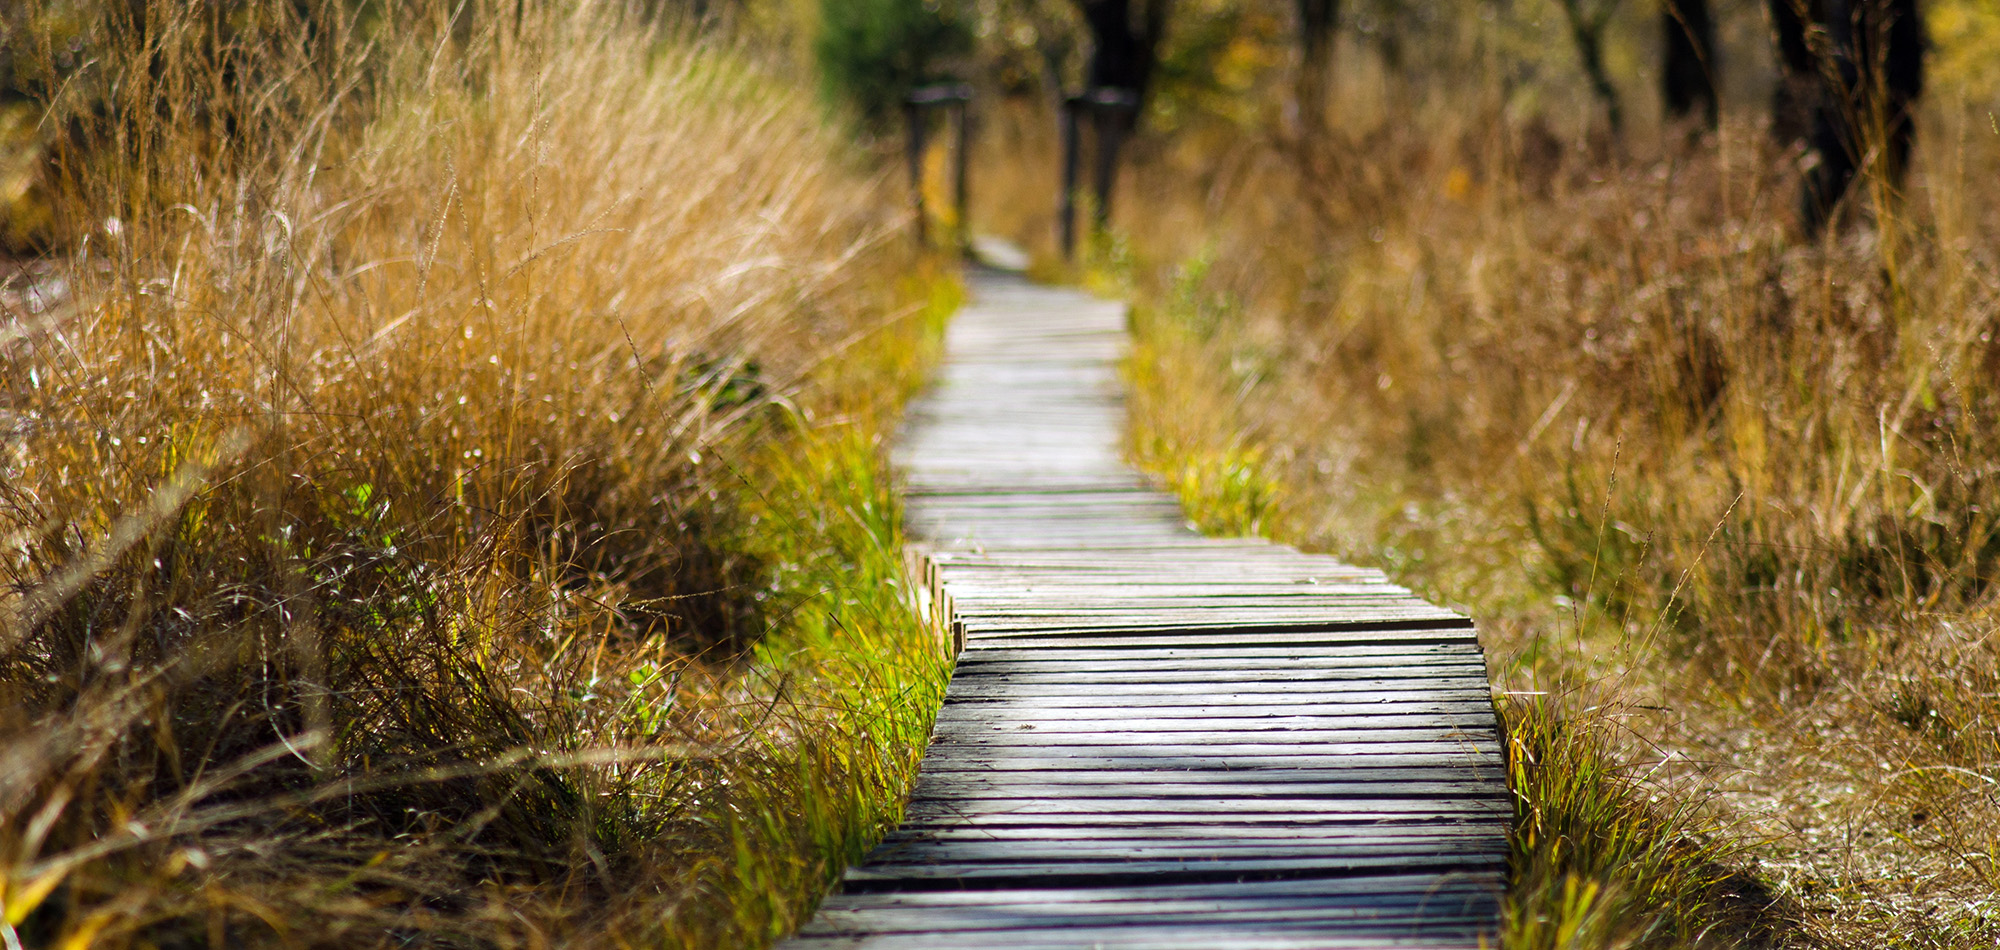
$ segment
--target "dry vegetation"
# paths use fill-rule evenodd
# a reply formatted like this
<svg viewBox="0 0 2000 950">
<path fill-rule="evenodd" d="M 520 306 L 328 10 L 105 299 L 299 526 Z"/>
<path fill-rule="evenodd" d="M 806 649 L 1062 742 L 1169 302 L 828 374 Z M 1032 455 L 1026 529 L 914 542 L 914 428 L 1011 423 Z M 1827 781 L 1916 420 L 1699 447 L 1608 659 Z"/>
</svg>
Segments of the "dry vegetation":
<svg viewBox="0 0 2000 950">
<path fill-rule="evenodd" d="M 757 945 L 789 926 L 893 811 L 942 688 L 942 656 L 901 589 L 896 514 L 875 445 L 920 372 L 950 295 L 942 280 L 912 280 L 874 175 L 824 128 L 818 107 L 733 44 L 596 5 L 393 3 L 130 4 L 105 17 L 56 1 L 19 13 L 11 53 L 46 66 L 48 175 L 39 182 L 59 252 L 9 275 L 0 320 L 0 778 L 0 945 L 38 947 Z"/>
<path fill-rule="evenodd" d="M 1839 233 L 1802 239 L 1790 218 L 1799 156 L 1767 137 L 1752 99 L 1707 137 L 1673 129 L 1613 146 L 1577 125 L 1552 125 L 1576 89 L 1507 90 L 1490 58 L 1445 83 L 1421 61 L 1386 75 L 1365 49 L 1349 48 L 1331 134 L 1302 144 L 1276 114 L 1189 120 L 1141 145 L 1114 223 L 1087 275 L 1141 295 L 1132 453 L 1176 489 L 1211 531 L 1262 531 L 1374 564 L 1480 619 L 1509 726 L 1520 811 L 1509 935 L 1518 947 L 1717 946 L 1990 947 L 2000 940 L 2000 646 L 1993 576 L 2000 562 L 2000 187 L 2000 131 L 1991 126 L 1992 88 L 1940 31 L 1939 67 L 1921 123 L 1918 165 L 1902 195 L 1871 179 Z M 1012 222 L 1033 238 L 1048 224 L 1015 211 Z"/>
</svg>

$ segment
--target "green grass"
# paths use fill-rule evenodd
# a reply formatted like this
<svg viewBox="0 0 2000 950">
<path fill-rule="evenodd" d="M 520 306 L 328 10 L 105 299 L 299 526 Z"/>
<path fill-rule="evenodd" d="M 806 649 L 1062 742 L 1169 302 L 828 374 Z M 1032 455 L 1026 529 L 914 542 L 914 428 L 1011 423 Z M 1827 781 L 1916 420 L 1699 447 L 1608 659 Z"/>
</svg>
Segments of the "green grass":
<svg viewBox="0 0 2000 950">
<path fill-rule="evenodd" d="M 1503 724 L 1509 787 L 1515 796 L 1504 945 L 1514 950 L 1733 947 L 1772 945 L 1784 929 L 1787 913 L 1767 887 L 1745 871 L 1746 853 L 1717 824 L 1716 814 L 1691 796 L 1668 794 L 1648 785 L 1647 764 L 1619 752 L 1616 708 L 1585 705 L 1576 694 L 1504 698 L 1495 706 Z"/>
<path fill-rule="evenodd" d="M 883 449 L 902 404 L 918 386 L 939 348 L 944 320 L 958 304 L 957 284 L 939 279 L 921 285 L 921 309 L 829 368 L 818 410 L 833 420 L 808 423 L 753 458 L 742 474 L 744 522 L 738 549 L 768 566 L 764 585 L 779 607 L 776 626 L 755 648 L 737 682 L 763 722 L 754 732 L 755 747 L 731 767 L 735 792 L 718 797 L 704 819 L 728 828 L 730 862 L 716 866 L 714 884 L 728 915 L 674 926 L 674 939 L 684 947 L 755 946 L 792 930 L 809 915 L 827 886 L 896 823 L 950 677 L 950 637 L 924 616 L 902 556 L 901 510 Z"/>
<path fill-rule="evenodd" d="M 1217 358 L 1215 337 L 1221 318 L 1185 289 L 1198 284 L 1201 266 L 1198 261 L 1175 283 L 1175 292 L 1159 303 L 1141 301 L 1133 307 L 1134 341 L 1121 370 L 1130 390 L 1126 451 L 1133 462 L 1162 483 L 1181 503 L 1187 515 L 1204 533 L 1217 536 L 1266 536 L 1291 541 L 1292 527 L 1286 520 L 1284 487 L 1269 474 L 1268 448 L 1239 409 L 1249 387 L 1237 384 L 1227 358 Z M 1093 283 L 1104 289 L 1130 286 L 1114 272 L 1097 271 Z"/>
</svg>

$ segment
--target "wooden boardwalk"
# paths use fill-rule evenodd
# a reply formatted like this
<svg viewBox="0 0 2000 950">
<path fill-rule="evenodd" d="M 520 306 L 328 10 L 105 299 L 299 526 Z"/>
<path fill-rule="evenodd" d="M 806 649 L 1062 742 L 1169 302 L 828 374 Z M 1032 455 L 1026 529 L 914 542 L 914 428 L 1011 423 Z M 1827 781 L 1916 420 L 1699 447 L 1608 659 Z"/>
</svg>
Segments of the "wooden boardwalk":
<svg viewBox="0 0 2000 950">
<path fill-rule="evenodd" d="M 1378 573 L 1258 540 L 1205 539 L 1188 530 L 1176 502 L 1151 488 L 1120 460 L 1121 405 L 1114 366 L 1124 344 L 1124 307 L 997 274 L 974 277 L 974 300 L 951 325 L 946 366 L 934 391 L 916 407 L 898 457 L 908 481 L 910 531 L 925 542 L 925 575 L 963 650 L 905 818 L 786 948 L 925 948 L 1469 948 L 1494 945 L 1509 806 L 1481 651 L 1468 619 L 1419 600 Z"/>
</svg>

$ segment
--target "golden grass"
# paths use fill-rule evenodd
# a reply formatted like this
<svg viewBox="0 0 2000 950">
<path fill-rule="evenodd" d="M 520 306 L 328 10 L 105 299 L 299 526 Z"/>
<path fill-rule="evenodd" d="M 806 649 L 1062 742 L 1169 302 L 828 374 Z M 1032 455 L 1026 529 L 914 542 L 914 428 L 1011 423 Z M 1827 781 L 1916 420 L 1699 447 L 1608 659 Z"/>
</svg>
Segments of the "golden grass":
<svg viewBox="0 0 2000 950">
<path fill-rule="evenodd" d="M 817 107 L 732 44 L 594 5 L 251 4 L 227 23 L 167 2 L 83 37 L 99 64 L 55 92 L 53 206 L 67 252 L 30 287 L 16 278 L 0 328 L 0 716 L 0 934 L 10 946 L 757 945 L 785 929 L 893 811 L 944 679 L 937 638 L 909 610 L 877 445 L 949 306 L 890 239 L 881 184 L 823 128 Z"/>
<path fill-rule="evenodd" d="M 1924 116 L 1920 165 L 1901 197 L 1871 181 L 1847 228 L 1822 242 L 1801 241 L 1788 222 L 1796 163 L 1740 116 L 1709 139 L 1631 143 L 1620 157 L 1575 146 L 1546 126 L 1461 94 L 1361 108 L 1327 140 L 1304 144 L 1252 130 L 1158 141 L 1132 170 L 1116 232 L 1092 265 L 1141 297 L 1132 453 L 1182 494 L 1211 529 L 1254 530 L 1377 565 L 1481 620 L 1500 688 L 1555 696 L 1510 718 L 1514 734 L 1576 744 L 1539 786 L 1517 771 L 1523 803 L 1570 803 L 1569 833 L 1519 840 L 1510 927 L 1518 946 L 1735 946 L 1760 926 L 1779 939 L 1842 946 L 1985 947 L 2000 935 L 1993 899 L 2000 813 L 1992 575 L 1996 568 L 1994 427 L 2000 418 L 1993 331 L 2000 318 L 2000 146 L 1982 113 L 1943 93 Z M 1594 868 L 1563 870 L 1562 841 L 1601 849 Z"/>
</svg>

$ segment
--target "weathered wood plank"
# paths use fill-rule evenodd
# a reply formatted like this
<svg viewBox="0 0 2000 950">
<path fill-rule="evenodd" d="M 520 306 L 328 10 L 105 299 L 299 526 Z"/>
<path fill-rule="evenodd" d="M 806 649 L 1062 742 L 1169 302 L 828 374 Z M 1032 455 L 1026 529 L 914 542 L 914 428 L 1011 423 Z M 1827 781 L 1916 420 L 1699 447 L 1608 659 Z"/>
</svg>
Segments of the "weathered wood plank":
<svg viewBox="0 0 2000 950">
<path fill-rule="evenodd" d="M 1000 714 L 984 716 L 965 714 L 962 704 L 948 717 L 939 717 L 933 735 L 963 737 L 1008 731 L 1046 735 L 1057 734 L 1138 733 L 1154 735 L 1228 730 L 1238 734 L 1282 732 L 1402 730 L 1424 728 L 1443 731 L 1474 729 L 1493 730 L 1489 715 L 1479 713 L 1395 715 L 1373 713 L 1359 709 L 1337 716 L 1201 716 L 1165 717 L 1135 715 L 1133 710 L 1121 710 L 1110 716 L 1079 716 L 1062 718 Z M 1170 734 L 1162 738 L 1175 742 Z"/>
<path fill-rule="evenodd" d="M 1423 874 L 1260 881 L 1220 884 L 1182 884 L 1076 889 L 1038 889 L 1013 892 L 979 891 L 923 891 L 900 893 L 839 894 L 828 897 L 827 905 L 853 909 L 933 908 L 1002 906 L 1020 901 L 1033 906 L 1061 906 L 1066 908 L 1153 902 L 1312 898 L 1335 903 L 1384 897 L 1398 900 L 1435 898 L 1445 903 L 1496 896 L 1503 880 L 1492 874 L 1445 876 Z"/>
<path fill-rule="evenodd" d="M 1389 657 L 1418 661 L 1430 658 L 1461 660 L 1484 659 L 1475 643 L 1463 641 L 1431 644 L 1354 644 L 1299 647 L 1285 644 L 1234 646 L 1221 644 L 1168 646 L 1149 650 L 1074 648 L 1051 648 L 1041 644 L 1031 649 L 986 646 L 960 656 L 959 664 L 968 670 L 988 664 L 1066 664 L 1109 661 L 1128 664 L 1182 661 L 1225 664 L 1240 660 L 1253 663 L 1369 661 Z"/>
<path fill-rule="evenodd" d="M 1205 770 L 1185 769 L 1060 769 L 1041 774 L 1006 771 L 982 773 L 923 773 L 915 786 L 919 798 L 931 783 L 997 788 L 1015 785 L 1042 786 L 1071 785 L 1127 785 L 1160 789 L 1163 797 L 1173 794 L 1166 790 L 1176 785 L 1199 786 L 1232 785 L 1277 787 L 1285 785 L 1314 785 L 1353 796 L 1382 795 L 1395 791 L 1383 788 L 1383 783 L 1437 783 L 1474 790 L 1491 791 L 1493 780 L 1500 777 L 1499 766 L 1466 765 L 1461 763 L 1447 766 L 1319 769 L 1272 769 L 1252 770 L 1221 768 Z"/>
<path fill-rule="evenodd" d="M 1094 697 L 1111 704 L 1128 697 L 1142 697 L 1161 702 L 1214 701 L 1227 697 L 1255 697 L 1284 696 L 1333 699 L 1346 696 L 1356 698 L 1375 696 L 1399 697 L 1412 693 L 1476 701 L 1489 697 L 1483 676 L 1412 676 L 1400 678 L 1304 681 L 1242 681 L 1218 683 L 1107 683 L 1096 686 L 1080 683 L 1042 683 L 1032 678 L 952 684 L 948 696 L 962 702 L 1021 699 L 1036 697 Z"/>
<path fill-rule="evenodd" d="M 1358 823 L 1318 826 L 1219 826 L 1211 821 L 1107 828 L 1092 833 L 1088 842 L 1103 846 L 1126 845 L 1182 846 L 1225 842 L 1227 846 L 1255 847 L 1426 838 L 1493 837 L 1499 823 L 1497 817 L 1481 821 L 1410 823 Z M 1060 828 L 1006 827 L 962 825 L 901 829 L 887 836 L 879 847 L 900 847 L 907 844 L 949 845 L 955 842 L 996 842 L 1017 841 L 1079 843 L 1075 836 Z"/>
<path fill-rule="evenodd" d="M 1400 813 L 1380 810 L 1348 813 L 1327 813 L 1323 802 L 1320 808 L 1285 811 L 1242 810 L 1224 813 L 1194 809 L 1145 811 L 1088 808 L 1089 802 L 1059 810 L 1034 811 L 1027 808 L 1022 800 L 1014 800 L 1014 808 L 1003 802 L 970 802 L 955 810 L 933 804 L 923 809 L 913 808 L 904 820 L 908 827 L 1008 827 L 1063 828 L 1080 837 L 1093 829 L 1182 824 L 1194 820 L 1207 821 L 1222 830 L 1249 826 L 1311 827 L 1391 820 Z M 1490 814 L 1505 820 L 1506 813 L 1491 809 L 1493 800 L 1469 800 L 1465 803 L 1488 805 Z M 1237 809 L 1257 809 L 1259 802 L 1231 803 Z M 1428 817 L 1440 821 L 1448 820 L 1452 813 Z M 1403 816 L 1405 820 L 1416 820 L 1426 816 Z"/>
<path fill-rule="evenodd" d="M 1039 684 L 1238 684 L 1248 682 L 1326 683 L 1456 679 L 1479 683 L 1487 682 L 1484 663 L 1448 663 L 1436 662 L 1382 665 L 1329 665 L 1288 669 L 1264 667 L 1234 668 L 1213 665 L 1205 669 L 1161 669 L 1157 664 L 1151 668 L 1129 669 L 1084 668 L 1071 670 L 967 669 L 955 676 L 955 682 L 968 684 L 1033 682 Z"/>
<path fill-rule="evenodd" d="M 1436 767 L 1498 765 L 1501 760 L 1497 751 L 1478 752 L 1466 750 L 1383 753 L 1312 754 L 1303 751 L 1256 755 L 1234 751 L 1223 754 L 1208 752 L 1151 755 L 1136 751 L 1110 755 L 1064 752 L 1033 754 L 1033 750 L 951 750 L 926 758 L 925 769 L 940 771 L 1024 771 L 1057 769 L 1132 770 L 1150 767 L 1162 770 L 1200 768 L 1233 770 L 1404 767 Z"/>
<path fill-rule="evenodd" d="M 1303 857 L 1190 857 L 1183 859 L 1064 859 L 1059 856 L 1044 859 L 1001 855 L 993 861 L 874 862 L 848 870 L 845 889 L 857 891 L 941 883 L 990 886 L 1000 881 L 1017 881 L 1040 887 L 1097 880 L 1125 884 L 1152 878 L 1168 881 L 1214 880 L 1364 872 L 1405 873 L 1421 869 L 1497 869 L 1505 866 L 1506 849 L 1503 841 L 1481 850 L 1469 850 L 1459 841 L 1430 845 L 1409 843 L 1325 849 Z"/>
<path fill-rule="evenodd" d="M 1483 691 L 1461 691 L 1456 693 L 1417 690 L 1400 693 L 1340 694 L 1256 694 L 1159 697 L 1155 703 L 1129 697 L 1106 697 L 1081 694 L 1051 697 L 1019 697 L 1005 700 L 977 701 L 958 698 L 946 709 L 952 716 L 1030 717 L 1073 718 L 1134 716 L 1144 718 L 1166 717 L 1385 714 L 1431 710 L 1467 713 L 1490 713 L 1489 695 Z"/>
<path fill-rule="evenodd" d="M 1253 645 L 1332 646 L 1403 643 L 1476 643 L 1472 627 L 1441 627 L 1384 622 L 1375 624 L 1321 625 L 1309 630 L 1291 629 L 1171 627 L 1086 628 L 1065 630 L 1060 628 L 1023 631 L 967 631 L 966 649 L 998 647 L 1017 648 L 1035 644 L 1047 648 L 1083 647 L 1101 649 L 1120 647 L 1136 649 L 1183 646 L 1215 641 L 1219 646 L 1249 646 Z"/>
<path fill-rule="evenodd" d="M 1200 929 L 1179 922 L 1145 927 L 1020 929 L 955 934 L 949 946 L 960 950 L 1233 950 L 1483 950 L 1493 942 L 1480 931 L 1424 927 L 1420 930 L 1397 928 L 1384 933 L 1346 927 L 1331 931 L 1297 924 L 1291 930 L 1226 924 Z M 797 950 L 939 950 L 938 936 L 924 932 L 798 937 L 784 945 Z"/>
</svg>

